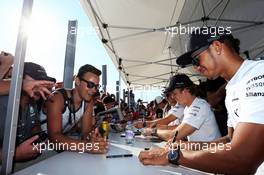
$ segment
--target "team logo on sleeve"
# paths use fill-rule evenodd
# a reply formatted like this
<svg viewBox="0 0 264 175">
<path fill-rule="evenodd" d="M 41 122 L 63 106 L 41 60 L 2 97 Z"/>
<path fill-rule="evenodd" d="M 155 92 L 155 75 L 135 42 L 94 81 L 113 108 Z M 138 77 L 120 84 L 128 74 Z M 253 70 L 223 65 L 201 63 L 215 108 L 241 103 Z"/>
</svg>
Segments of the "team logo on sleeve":
<svg viewBox="0 0 264 175">
<path fill-rule="evenodd" d="M 197 116 L 198 112 L 199 114 L 200 108 L 201 107 L 193 106 L 191 109 L 191 110 L 189 114 L 193 116 Z"/>
<path fill-rule="evenodd" d="M 197 116 L 197 113 L 190 112 L 189 114 L 193 116 Z"/>
</svg>

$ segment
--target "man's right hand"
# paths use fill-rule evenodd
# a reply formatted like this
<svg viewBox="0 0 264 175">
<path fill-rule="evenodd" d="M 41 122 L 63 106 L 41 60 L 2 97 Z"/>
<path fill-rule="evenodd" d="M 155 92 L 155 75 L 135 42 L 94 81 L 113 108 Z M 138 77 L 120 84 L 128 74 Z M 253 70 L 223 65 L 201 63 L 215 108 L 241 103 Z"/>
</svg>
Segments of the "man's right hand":
<svg viewBox="0 0 264 175">
<path fill-rule="evenodd" d="M 108 142 L 106 138 L 101 137 L 100 133 L 99 132 L 97 127 L 95 130 L 96 131 L 91 132 L 90 136 L 87 141 L 87 143 L 92 143 L 92 149 L 87 151 L 88 153 L 99 154 L 103 154 L 107 152 L 108 150 Z"/>
<path fill-rule="evenodd" d="M 143 128 L 142 131 L 142 135 L 147 136 L 151 136 L 153 132 L 153 128 Z"/>
<path fill-rule="evenodd" d="M 135 123 L 134 126 L 135 127 L 139 129 L 143 128 L 143 122 L 141 121 L 139 121 Z"/>
<path fill-rule="evenodd" d="M 37 157 L 40 153 L 40 149 L 36 149 L 33 145 L 33 142 L 38 139 L 39 136 L 37 135 L 35 136 L 34 136 L 23 142 L 17 147 L 16 146 L 15 159 L 17 161 L 26 161 L 31 160 Z"/>
<path fill-rule="evenodd" d="M 49 89 L 50 89 L 54 86 L 54 82 L 42 80 L 25 80 L 24 78 L 22 88 L 30 97 L 34 97 L 38 92 L 41 95 L 44 100 L 46 100 L 46 97 L 50 95 L 51 93 Z"/>
</svg>

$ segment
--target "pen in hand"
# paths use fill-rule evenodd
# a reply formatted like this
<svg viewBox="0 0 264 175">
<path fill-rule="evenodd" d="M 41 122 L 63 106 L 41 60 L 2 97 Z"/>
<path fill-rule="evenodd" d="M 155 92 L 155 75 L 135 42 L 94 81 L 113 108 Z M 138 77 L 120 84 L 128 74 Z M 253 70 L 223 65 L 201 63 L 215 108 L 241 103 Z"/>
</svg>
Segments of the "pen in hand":
<svg viewBox="0 0 264 175">
<path fill-rule="evenodd" d="M 175 143 L 177 138 L 178 132 L 178 131 L 177 129 L 173 139 L 172 143 Z"/>
<path fill-rule="evenodd" d="M 106 158 L 114 158 L 127 157 L 131 157 L 134 155 L 132 154 L 120 154 L 116 155 L 107 155 Z"/>
</svg>

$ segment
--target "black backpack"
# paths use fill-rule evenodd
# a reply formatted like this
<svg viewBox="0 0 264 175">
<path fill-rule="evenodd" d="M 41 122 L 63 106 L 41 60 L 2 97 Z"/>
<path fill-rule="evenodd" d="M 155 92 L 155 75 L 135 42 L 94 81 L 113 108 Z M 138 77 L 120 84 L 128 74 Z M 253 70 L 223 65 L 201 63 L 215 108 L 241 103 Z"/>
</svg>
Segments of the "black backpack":
<svg viewBox="0 0 264 175">
<path fill-rule="evenodd" d="M 75 109 L 72 109 L 71 106 L 73 103 L 72 97 L 68 97 L 66 90 L 63 88 L 59 88 L 61 89 L 56 89 L 53 93 L 53 94 L 58 92 L 62 94 L 64 99 L 64 107 L 62 111 L 63 114 L 66 110 L 68 106 L 70 112 L 69 114 L 69 118 L 68 123 L 72 124 L 72 115 L 74 119 L 75 122 Z M 47 119 L 41 121 L 41 125 L 45 124 L 46 122 L 47 124 Z M 44 112 L 44 111 L 42 112 L 46 115 Z"/>
</svg>

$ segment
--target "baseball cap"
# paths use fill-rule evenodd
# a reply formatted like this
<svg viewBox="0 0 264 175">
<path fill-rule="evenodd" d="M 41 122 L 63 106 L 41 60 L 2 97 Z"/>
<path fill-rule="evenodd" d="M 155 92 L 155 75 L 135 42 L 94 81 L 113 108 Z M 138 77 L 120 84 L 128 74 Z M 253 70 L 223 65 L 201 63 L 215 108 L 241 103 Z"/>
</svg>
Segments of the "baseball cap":
<svg viewBox="0 0 264 175">
<path fill-rule="evenodd" d="M 25 62 L 24 65 L 24 72 L 23 74 L 24 76 L 27 75 L 31 77 L 35 80 L 45 80 L 49 81 L 56 82 L 56 79 L 51 77 L 47 76 L 46 70 L 42 66 L 35 63 L 29 62 Z"/>
<path fill-rule="evenodd" d="M 103 101 L 104 104 L 114 103 L 115 101 L 115 99 L 113 97 L 109 96 L 105 96 L 102 101 Z"/>
<path fill-rule="evenodd" d="M 183 74 L 178 74 L 171 77 L 168 87 L 167 85 L 166 89 L 165 87 L 164 94 L 166 94 L 170 92 L 177 88 L 183 88 L 192 86 L 194 84 L 187 75 Z"/>
<path fill-rule="evenodd" d="M 158 105 L 159 104 L 163 101 L 163 97 L 159 96 L 155 97 L 155 101 Z"/>
<path fill-rule="evenodd" d="M 196 64 L 195 59 L 195 57 L 205 50 L 208 49 L 211 43 L 216 40 L 223 41 L 223 39 L 228 39 L 226 38 L 233 39 L 234 39 L 232 35 L 230 30 L 228 31 L 223 29 L 225 28 L 221 27 L 203 27 L 194 31 L 190 36 L 190 38 L 188 48 L 188 52 L 185 53 L 177 58 L 176 63 L 181 66 L 194 65 Z"/>
</svg>

